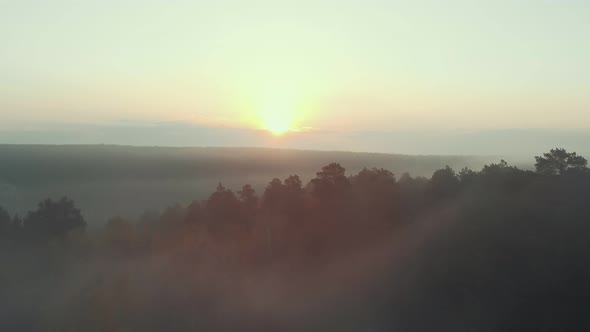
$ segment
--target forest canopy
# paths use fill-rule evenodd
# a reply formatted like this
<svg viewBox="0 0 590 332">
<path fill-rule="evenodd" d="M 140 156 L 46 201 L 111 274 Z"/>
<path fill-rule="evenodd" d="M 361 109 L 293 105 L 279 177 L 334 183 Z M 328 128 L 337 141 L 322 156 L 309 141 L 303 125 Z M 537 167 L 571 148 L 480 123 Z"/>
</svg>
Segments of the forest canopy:
<svg viewBox="0 0 590 332">
<path fill-rule="evenodd" d="M 384 168 L 365 168 L 351 175 L 340 162 L 325 164 L 307 184 L 297 175 L 272 179 L 260 194 L 249 183 L 234 191 L 221 182 L 206 200 L 195 200 L 187 206 L 176 204 L 160 212 L 149 210 L 134 220 L 113 215 L 102 229 L 87 231 L 84 215 L 71 198 L 46 199 L 24 216 L 13 215 L 0 207 L 0 257 L 3 294 L 0 300 L 0 327 L 4 330 L 150 331 L 169 330 L 241 331 L 282 330 L 340 330 L 344 325 L 355 330 L 387 331 L 396 327 L 406 331 L 441 330 L 563 330 L 584 324 L 583 303 L 590 296 L 587 281 L 590 276 L 590 204 L 590 174 L 585 157 L 558 148 L 536 157 L 536 170 L 524 170 L 502 161 L 485 165 L 479 172 L 465 167 L 457 171 L 449 166 L 436 170 L 430 178 L 394 173 Z M 366 304 L 362 309 L 355 302 Z"/>
</svg>

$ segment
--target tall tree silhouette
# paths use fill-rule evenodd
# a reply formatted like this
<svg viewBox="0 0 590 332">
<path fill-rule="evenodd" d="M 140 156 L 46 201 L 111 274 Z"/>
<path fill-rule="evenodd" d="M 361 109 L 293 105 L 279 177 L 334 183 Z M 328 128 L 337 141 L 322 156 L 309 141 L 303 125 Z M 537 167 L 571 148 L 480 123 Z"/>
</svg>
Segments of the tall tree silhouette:
<svg viewBox="0 0 590 332">
<path fill-rule="evenodd" d="M 328 202 L 336 199 L 337 200 L 348 194 L 350 189 L 350 182 L 345 173 L 346 169 L 338 163 L 330 163 L 329 165 L 322 167 L 322 170 L 316 174 L 316 178 L 311 181 L 313 187 L 313 191 L 320 201 Z"/>
<path fill-rule="evenodd" d="M 247 184 L 242 187 L 242 189 L 238 192 L 238 196 L 242 206 L 242 216 L 250 222 L 252 222 L 257 212 L 258 208 L 258 203 L 259 201 L 255 191 L 251 185 Z"/>
<path fill-rule="evenodd" d="M 263 207 L 272 213 L 278 213 L 282 211 L 284 200 L 285 187 L 279 178 L 273 178 L 267 186 L 264 193 L 263 198 Z"/>
<path fill-rule="evenodd" d="M 457 176 L 462 185 L 466 185 L 472 183 L 475 179 L 477 175 L 477 172 L 476 172 L 471 169 L 467 167 L 463 167 L 458 173 Z"/>
<path fill-rule="evenodd" d="M 578 171 L 586 169 L 588 162 L 584 157 L 580 156 L 575 152 L 570 153 L 562 148 L 558 148 L 552 149 L 547 153 L 544 153 L 543 156 L 535 156 L 536 163 L 535 166 L 537 173 L 545 175 L 558 175 L 563 174 L 568 171 Z"/>
<path fill-rule="evenodd" d="M 285 202 L 283 207 L 285 215 L 292 221 L 299 219 L 303 216 L 304 204 L 304 200 L 302 182 L 298 175 L 291 175 L 285 179 L 283 187 L 284 189 L 284 200 Z"/>
<path fill-rule="evenodd" d="M 211 231 L 218 233 L 222 233 L 230 228 L 234 228 L 242 223 L 243 219 L 241 216 L 241 205 L 234 192 L 226 188 L 220 183 L 219 183 L 214 193 L 208 199 L 206 207 L 209 220 L 209 227 Z"/>
<path fill-rule="evenodd" d="M 459 188 L 459 179 L 456 173 L 450 166 L 446 165 L 446 167 L 442 169 L 436 170 L 433 174 L 430 181 L 432 193 L 435 198 L 440 198 L 444 197 L 448 198 L 451 197 L 458 192 Z"/>
</svg>

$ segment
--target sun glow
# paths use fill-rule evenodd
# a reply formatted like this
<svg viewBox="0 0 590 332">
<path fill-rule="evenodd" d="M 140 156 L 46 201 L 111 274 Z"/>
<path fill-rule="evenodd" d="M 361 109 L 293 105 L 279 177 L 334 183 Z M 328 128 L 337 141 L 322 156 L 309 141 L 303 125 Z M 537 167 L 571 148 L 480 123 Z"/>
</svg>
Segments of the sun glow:
<svg viewBox="0 0 590 332">
<path fill-rule="evenodd" d="M 276 114 L 265 117 L 263 120 L 263 125 L 265 129 L 269 131 L 276 136 L 280 136 L 288 132 L 293 130 L 292 126 L 290 122 L 287 118 L 282 117 L 281 114 Z"/>
<path fill-rule="evenodd" d="M 274 75 L 263 75 L 266 77 L 256 80 L 249 80 L 237 86 L 238 91 L 233 99 L 236 103 L 235 109 L 239 111 L 243 123 L 255 128 L 266 131 L 270 134 L 277 137 L 296 132 L 306 131 L 318 107 L 318 98 L 312 89 L 313 85 L 306 85 L 304 79 L 296 79 L 296 75 L 284 75 L 290 79 L 288 80 L 275 73 Z"/>
<path fill-rule="evenodd" d="M 260 121 L 261 127 L 270 132 L 277 137 L 293 131 L 297 130 L 296 124 L 301 121 L 302 111 L 301 101 L 294 97 L 283 93 L 279 93 L 275 90 L 272 96 L 267 96 L 261 100 L 257 107 L 257 111 Z"/>
</svg>

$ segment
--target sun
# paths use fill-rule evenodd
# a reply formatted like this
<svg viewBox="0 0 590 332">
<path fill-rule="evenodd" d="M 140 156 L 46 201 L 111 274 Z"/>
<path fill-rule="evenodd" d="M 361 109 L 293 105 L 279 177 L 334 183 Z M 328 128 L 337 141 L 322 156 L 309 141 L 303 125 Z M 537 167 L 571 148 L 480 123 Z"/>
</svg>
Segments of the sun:
<svg viewBox="0 0 590 332">
<path fill-rule="evenodd" d="M 268 98 L 260 105 L 260 119 L 262 128 L 270 132 L 276 136 L 280 136 L 286 133 L 294 130 L 295 120 L 297 113 L 297 104 L 296 102 L 282 96 L 278 99 L 279 93 L 272 98 Z"/>
<path fill-rule="evenodd" d="M 260 130 L 264 130 L 276 137 L 283 136 L 287 134 L 301 131 L 301 127 L 304 123 L 308 113 L 311 109 L 309 99 L 300 89 L 291 88 L 287 85 L 278 83 L 274 85 L 266 86 L 248 94 L 244 99 L 242 109 L 247 110 L 246 115 L 247 121 Z"/>
<path fill-rule="evenodd" d="M 277 115 L 266 116 L 263 120 L 263 125 L 265 129 L 269 131 L 276 136 L 280 136 L 292 130 L 292 127 L 289 119 L 285 117 L 281 117 L 281 114 L 275 114 Z"/>
</svg>

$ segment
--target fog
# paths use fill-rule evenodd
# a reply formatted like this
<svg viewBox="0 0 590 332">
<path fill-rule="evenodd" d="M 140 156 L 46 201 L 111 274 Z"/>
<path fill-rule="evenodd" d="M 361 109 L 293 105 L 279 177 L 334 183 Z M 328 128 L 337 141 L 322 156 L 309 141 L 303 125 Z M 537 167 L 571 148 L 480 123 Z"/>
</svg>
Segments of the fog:
<svg viewBox="0 0 590 332">
<path fill-rule="evenodd" d="M 111 146 L 105 145 L 65 145 L 61 146 L 41 145 L 0 145 L 0 202 L 11 211 L 23 215 L 38 202 L 48 197 L 57 198 L 64 196 L 75 198 L 91 227 L 102 225 L 113 215 L 134 218 L 147 209 L 159 211 L 178 202 L 185 205 L 196 199 L 205 199 L 220 181 L 229 188 L 238 189 L 245 184 L 250 184 L 260 192 L 273 177 L 284 178 L 291 174 L 297 174 L 306 182 L 313 178 L 318 167 L 337 159 L 354 173 L 365 167 L 381 167 L 389 169 L 399 175 L 407 171 L 416 176 L 428 176 L 436 169 L 449 165 L 457 169 L 467 166 L 477 169 L 492 161 L 497 161 L 500 157 L 484 156 L 418 156 L 389 154 L 250 148 L 192 148 Z"/>
<path fill-rule="evenodd" d="M 0 329 L 10 331 L 466 331 L 579 331 L 590 327 L 583 302 L 590 296 L 586 282 L 590 276 L 589 217 L 590 174 L 585 157 L 558 148 L 536 157 L 534 169 L 521 169 L 502 160 L 484 165 L 480 169 L 441 167 L 428 176 L 397 175 L 385 168 L 363 168 L 353 172 L 336 162 L 320 165 L 307 181 L 281 167 L 289 163 L 305 168 L 307 162 L 290 155 L 321 159 L 320 153 L 283 151 L 247 151 L 273 155 L 275 165 L 254 155 L 261 174 L 285 171 L 283 180 L 269 177 L 259 189 L 246 184 L 234 190 L 218 183 L 198 197 L 186 184 L 182 190 L 169 191 L 162 189 L 180 185 L 193 168 L 183 166 L 168 149 L 142 151 L 121 147 L 88 148 L 135 155 L 116 167 L 97 162 L 106 153 L 82 154 L 79 147 L 24 147 L 38 152 L 27 157 L 55 167 L 49 170 L 11 160 L 9 180 L 30 173 L 29 184 L 44 183 L 44 190 L 80 186 L 98 211 L 109 218 L 106 222 L 93 224 L 76 198 L 43 199 L 19 216 L 3 202 L 0 211 Z M 208 170 L 223 183 L 253 182 L 251 163 L 235 164 L 230 157 L 245 150 L 207 150 L 223 159 L 227 168 L 213 167 Z M 333 153 L 354 165 L 391 161 L 416 162 L 416 170 L 425 170 L 442 161 L 467 161 L 456 157 L 420 157 Z M 135 172 L 127 172 L 145 162 L 146 151 L 155 156 L 150 162 L 169 165 L 174 171 L 159 173 L 170 185 L 166 187 L 159 181 L 142 183 L 164 169 L 149 164 Z M 193 194 L 194 199 L 168 205 L 165 200 Z M 118 209 L 139 212 L 125 216 L 116 214 Z M 55 176 L 56 181 L 38 181 L 49 175 Z M 67 153 L 92 159 L 69 158 Z M 153 190 L 160 196 L 142 193 Z"/>
</svg>

